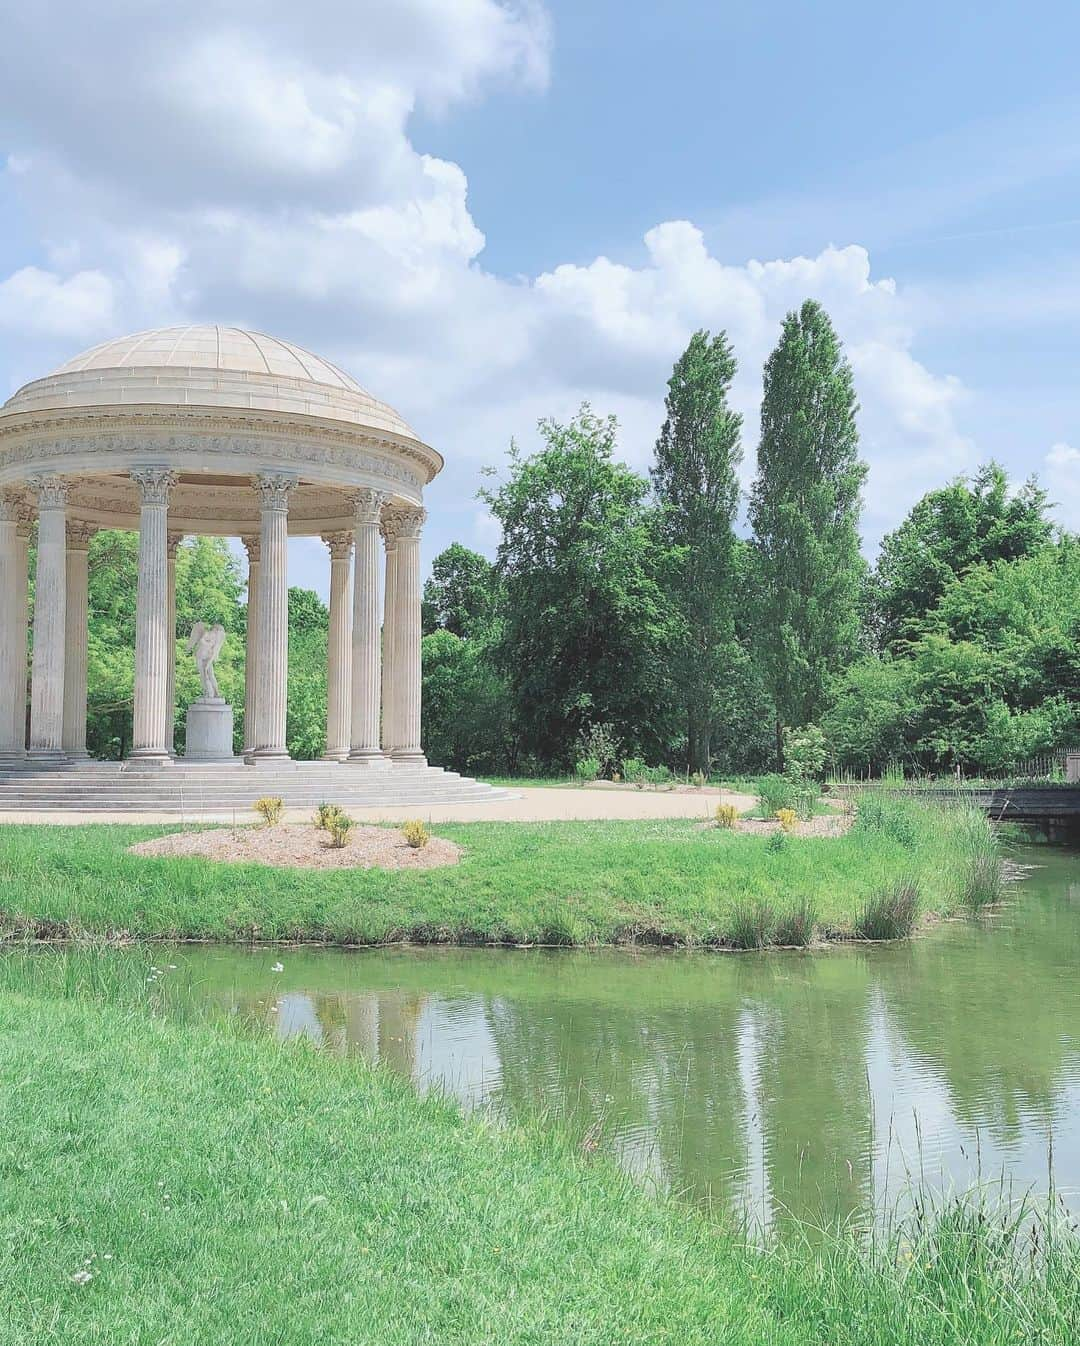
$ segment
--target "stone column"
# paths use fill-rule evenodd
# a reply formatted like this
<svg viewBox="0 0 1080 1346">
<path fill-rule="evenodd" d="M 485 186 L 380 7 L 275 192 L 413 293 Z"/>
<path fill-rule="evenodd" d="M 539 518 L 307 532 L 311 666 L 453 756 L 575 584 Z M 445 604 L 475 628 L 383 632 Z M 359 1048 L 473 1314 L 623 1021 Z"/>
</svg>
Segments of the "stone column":
<svg viewBox="0 0 1080 1346">
<path fill-rule="evenodd" d="M 177 476 L 161 465 L 132 468 L 130 476 L 139 488 L 141 496 L 138 563 L 133 734 L 129 768 L 162 767 L 170 762 L 166 733 L 169 656 L 175 657 L 174 640 L 168 636 L 168 498 Z"/>
<path fill-rule="evenodd" d="M 89 755 L 86 747 L 87 713 L 88 611 L 88 550 L 96 528 L 84 521 L 72 520 L 67 523 L 66 595 L 66 638 L 63 729 L 63 746 L 66 757 L 84 761 Z"/>
<path fill-rule="evenodd" d="M 421 640 L 422 634 L 421 611 L 420 538 L 427 512 L 421 508 L 403 508 L 385 511 L 387 526 L 396 532 L 393 597 L 388 593 L 388 606 L 393 608 L 392 639 L 395 688 L 393 696 L 393 736 L 392 755 L 395 762 L 426 764 L 421 745 Z"/>
<path fill-rule="evenodd" d="M 365 488 L 357 494 L 355 501 L 355 546 L 352 639 L 352 693 L 349 761 L 372 764 L 383 764 L 387 761 L 380 747 L 380 700 L 382 680 L 379 620 L 379 537 L 381 513 L 387 498 L 385 493 Z"/>
<path fill-rule="evenodd" d="M 177 649 L 176 628 L 177 618 L 176 573 L 177 554 L 184 535 L 178 532 L 168 532 L 167 537 L 167 611 L 169 654 L 167 672 L 165 735 L 166 748 L 170 756 L 175 757 L 176 689 L 176 671 Z"/>
<path fill-rule="evenodd" d="M 256 707 L 255 718 L 256 740 L 250 755 L 255 762 L 279 762 L 288 759 L 286 743 L 288 636 L 287 532 L 289 495 L 296 483 L 296 476 L 286 473 L 268 472 L 257 477 L 254 482 L 259 495 L 261 520 L 256 669 Z"/>
<path fill-rule="evenodd" d="M 19 756 L 25 757 L 28 734 L 28 694 L 29 614 L 29 550 L 34 517 L 33 508 L 27 501 L 21 509 L 17 535 L 15 602 L 15 643 L 16 693 L 15 718 L 12 737 L 17 746 Z"/>
<path fill-rule="evenodd" d="M 258 598 L 260 563 L 260 538 L 256 536 L 244 536 L 242 540 L 248 559 L 245 658 L 244 745 L 244 755 L 251 753 L 257 741 L 255 726 L 256 702 L 256 666 L 258 631 Z"/>
<path fill-rule="evenodd" d="M 63 761 L 63 735 L 66 621 L 66 524 L 67 482 L 58 476 L 42 475 L 34 478 L 31 483 L 38 495 L 39 524 L 35 592 L 29 757 L 38 761 L 59 763 Z"/>
<path fill-rule="evenodd" d="M 322 536 L 330 551 L 331 567 L 327 674 L 327 722 L 326 749 L 323 755 L 326 760 L 343 761 L 349 756 L 350 747 L 352 640 L 352 614 L 349 601 L 349 572 L 353 543 L 353 533 L 339 532 Z"/>
<path fill-rule="evenodd" d="M 0 492 L 0 760 L 16 760 L 25 757 L 25 694 L 26 578 L 22 575 L 23 586 L 20 604 L 20 540 L 18 534 L 24 503 L 18 492 Z"/>
<path fill-rule="evenodd" d="M 381 748 L 388 761 L 397 741 L 397 695 L 399 682 L 396 654 L 396 617 L 398 545 L 397 522 L 392 511 L 384 510 L 381 519 L 380 528 L 385 550 L 385 565 L 381 651 Z"/>
</svg>

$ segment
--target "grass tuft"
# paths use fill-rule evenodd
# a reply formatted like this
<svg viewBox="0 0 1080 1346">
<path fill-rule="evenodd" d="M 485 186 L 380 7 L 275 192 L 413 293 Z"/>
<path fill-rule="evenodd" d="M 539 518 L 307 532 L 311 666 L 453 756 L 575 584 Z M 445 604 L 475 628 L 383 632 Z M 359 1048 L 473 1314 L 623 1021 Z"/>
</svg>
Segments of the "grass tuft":
<svg viewBox="0 0 1080 1346">
<path fill-rule="evenodd" d="M 919 913 L 920 895 L 918 883 L 911 879 L 902 879 L 872 895 L 864 904 L 858 916 L 855 927 L 856 936 L 866 940 L 891 940 L 907 937 L 912 933 Z"/>
</svg>

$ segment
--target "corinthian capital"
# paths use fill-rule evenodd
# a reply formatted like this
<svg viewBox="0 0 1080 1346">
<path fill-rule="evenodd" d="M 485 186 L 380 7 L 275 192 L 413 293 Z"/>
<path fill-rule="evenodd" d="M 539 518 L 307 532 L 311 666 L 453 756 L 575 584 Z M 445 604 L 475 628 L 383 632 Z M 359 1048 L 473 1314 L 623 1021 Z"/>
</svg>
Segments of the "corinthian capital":
<svg viewBox="0 0 1080 1346">
<path fill-rule="evenodd" d="M 243 545 L 246 551 L 249 565 L 254 565 L 259 564 L 261 557 L 261 537 L 258 535 L 244 535 L 241 539 Z"/>
<path fill-rule="evenodd" d="M 23 498 L 19 492 L 10 490 L 0 492 L 0 522 L 21 522 L 25 503 Z"/>
<path fill-rule="evenodd" d="M 171 531 L 167 533 L 167 556 L 170 561 L 175 561 L 179 548 L 183 541 L 185 534 L 179 532 Z"/>
<path fill-rule="evenodd" d="M 254 486 L 258 494 L 261 509 L 287 512 L 289 495 L 298 482 L 295 474 L 279 472 L 265 472 L 254 477 Z"/>
<path fill-rule="evenodd" d="M 391 507 L 383 510 L 381 523 L 383 535 L 387 541 L 419 541 L 423 525 L 427 517 L 427 512 L 424 508 L 410 507 Z"/>
<path fill-rule="evenodd" d="M 30 486 L 37 494 L 39 511 L 43 509 L 62 509 L 66 507 L 69 484 L 65 478 L 49 474 L 38 474 L 30 478 Z"/>
<path fill-rule="evenodd" d="M 365 488 L 357 492 L 354 498 L 354 513 L 357 524 L 375 526 L 380 524 L 382 512 L 389 498 L 386 492 Z"/>
<path fill-rule="evenodd" d="M 336 532 L 322 535 L 322 539 L 328 546 L 332 560 L 348 560 L 351 554 L 353 546 L 353 534 L 349 532 Z"/>
<path fill-rule="evenodd" d="M 177 482 L 177 474 L 170 469 L 162 466 L 149 465 L 131 468 L 129 475 L 139 488 L 142 505 L 155 506 L 168 506 L 170 491 Z"/>
</svg>

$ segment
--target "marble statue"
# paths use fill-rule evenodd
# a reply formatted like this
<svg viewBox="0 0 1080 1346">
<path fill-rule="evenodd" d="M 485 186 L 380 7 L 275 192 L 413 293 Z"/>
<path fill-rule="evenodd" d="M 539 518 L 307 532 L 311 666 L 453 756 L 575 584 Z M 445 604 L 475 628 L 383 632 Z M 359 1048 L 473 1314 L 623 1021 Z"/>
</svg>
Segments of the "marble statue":
<svg viewBox="0 0 1080 1346">
<path fill-rule="evenodd" d="M 203 698 L 207 700 L 222 700 L 214 669 L 214 664 L 221 652 L 226 636 L 225 628 L 218 623 L 208 628 L 201 622 L 196 622 L 192 628 L 187 646 L 187 652 L 192 653 L 198 670 L 203 691 Z"/>
</svg>

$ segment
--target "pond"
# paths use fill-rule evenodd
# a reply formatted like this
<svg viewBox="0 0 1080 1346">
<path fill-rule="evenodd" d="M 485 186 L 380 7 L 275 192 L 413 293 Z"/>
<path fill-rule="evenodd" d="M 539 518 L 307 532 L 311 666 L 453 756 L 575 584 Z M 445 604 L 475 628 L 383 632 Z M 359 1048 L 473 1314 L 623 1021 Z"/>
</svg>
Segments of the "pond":
<svg viewBox="0 0 1080 1346">
<path fill-rule="evenodd" d="M 167 958 L 197 994 L 283 1038 L 303 1034 L 333 1051 L 384 1063 L 417 1083 L 508 1116 L 543 1115 L 611 1153 L 642 1179 L 771 1227 L 793 1216 L 814 1221 L 890 1209 L 905 1186 L 949 1190 L 1002 1179 L 1014 1194 L 1046 1191 L 1050 1180 L 1068 1202 L 1080 1205 L 1080 851 L 1025 841 L 1010 845 L 1010 858 L 1029 868 L 994 914 L 947 922 L 916 940 L 897 944 L 755 954 L 394 947 L 367 951 L 179 946 Z"/>
</svg>

